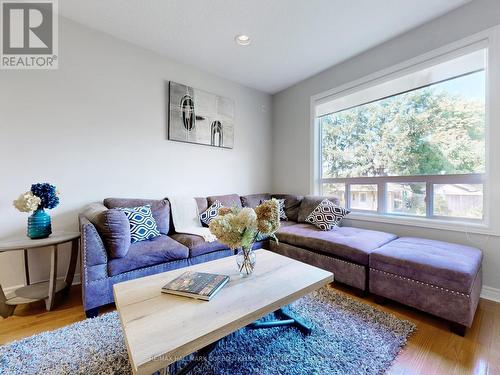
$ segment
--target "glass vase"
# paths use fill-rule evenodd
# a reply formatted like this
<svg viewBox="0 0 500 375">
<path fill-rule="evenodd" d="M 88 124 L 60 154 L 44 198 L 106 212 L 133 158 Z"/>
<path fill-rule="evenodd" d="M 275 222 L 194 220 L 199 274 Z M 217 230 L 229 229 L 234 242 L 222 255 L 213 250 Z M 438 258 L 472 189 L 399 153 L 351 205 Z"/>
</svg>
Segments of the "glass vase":
<svg viewBox="0 0 500 375">
<path fill-rule="evenodd" d="M 29 216 L 28 220 L 27 233 L 28 237 L 32 239 L 38 239 L 47 238 L 52 233 L 51 228 L 51 219 L 49 215 L 45 212 L 43 208 L 38 208 L 40 209 L 35 210 L 31 216 Z"/>
<path fill-rule="evenodd" d="M 253 245 L 248 247 L 245 247 L 238 249 L 236 260 L 239 272 L 241 277 L 246 277 L 250 276 L 253 272 L 255 267 L 256 261 L 256 256 L 254 250 L 252 249 Z"/>
</svg>

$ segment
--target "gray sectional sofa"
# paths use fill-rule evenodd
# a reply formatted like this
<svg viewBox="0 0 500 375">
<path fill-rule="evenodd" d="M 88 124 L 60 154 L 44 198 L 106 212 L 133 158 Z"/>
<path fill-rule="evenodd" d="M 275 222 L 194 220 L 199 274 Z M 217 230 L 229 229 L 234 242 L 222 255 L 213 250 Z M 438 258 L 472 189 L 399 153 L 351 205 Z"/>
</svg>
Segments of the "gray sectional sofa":
<svg viewBox="0 0 500 375">
<path fill-rule="evenodd" d="M 257 194 L 241 196 L 233 194 L 196 199 L 200 214 L 218 199 L 226 206 L 232 205 L 254 207 L 271 197 L 285 199 L 285 210 L 288 220 L 281 222 L 281 229 L 276 233 L 280 243 L 262 241 L 255 244 L 255 249 L 264 247 L 281 254 L 332 271 L 336 281 L 376 295 L 378 300 L 391 299 L 444 318 L 452 322 L 452 330 L 463 335 L 466 327 L 471 326 L 479 298 L 482 283 L 481 272 L 482 252 L 477 249 L 460 245 L 418 238 L 399 238 L 394 234 L 343 226 L 325 232 L 305 222 L 306 217 L 325 197 L 278 194 Z M 89 206 L 80 216 L 81 233 L 83 305 L 88 317 L 95 316 L 100 306 L 114 302 L 112 288 L 115 283 L 233 255 L 233 251 L 218 242 L 207 243 L 199 236 L 177 233 L 170 220 L 170 206 L 168 200 L 116 199 L 105 199 L 102 204 Z M 102 225 L 99 221 L 100 212 L 115 207 L 131 207 L 150 203 L 161 235 L 152 240 L 133 243 L 124 258 L 111 258 L 102 237 Z M 338 204 L 337 198 L 327 198 Z"/>
</svg>

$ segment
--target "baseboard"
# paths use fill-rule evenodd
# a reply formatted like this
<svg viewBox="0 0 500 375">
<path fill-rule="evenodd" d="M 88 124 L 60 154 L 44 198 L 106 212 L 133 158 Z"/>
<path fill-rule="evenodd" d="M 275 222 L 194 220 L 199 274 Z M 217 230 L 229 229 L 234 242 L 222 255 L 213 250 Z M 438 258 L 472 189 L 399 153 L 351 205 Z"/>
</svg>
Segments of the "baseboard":
<svg viewBox="0 0 500 375">
<path fill-rule="evenodd" d="M 500 289 L 487 286 L 483 286 L 482 289 L 481 294 L 481 298 L 482 298 L 497 302 L 500 302 Z"/>
<path fill-rule="evenodd" d="M 3 288 L 4 293 L 7 299 L 14 297 L 14 291 L 19 288 L 24 286 L 24 284 L 20 284 L 22 285 L 17 285 L 9 287 Z M 79 285 L 81 282 L 80 278 L 80 274 L 75 274 L 74 277 L 72 285 Z M 64 276 L 60 277 L 58 277 L 58 280 L 64 280 Z M 47 280 L 42 280 L 36 282 L 41 282 L 48 281 L 48 278 Z"/>
</svg>

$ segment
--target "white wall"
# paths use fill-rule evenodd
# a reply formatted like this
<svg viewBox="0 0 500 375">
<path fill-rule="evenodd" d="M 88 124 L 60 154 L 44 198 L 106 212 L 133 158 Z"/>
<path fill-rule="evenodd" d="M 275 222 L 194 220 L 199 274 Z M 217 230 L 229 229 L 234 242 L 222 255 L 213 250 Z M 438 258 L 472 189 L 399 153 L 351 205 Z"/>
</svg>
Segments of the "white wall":
<svg viewBox="0 0 500 375">
<path fill-rule="evenodd" d="M 262 192 L 271 190 L 271 96 L 175 62 L 160 55 L 87 28 L 66 19 L 60 19 L 60 54 L 59 69 L 54 71 L 0 71 L 0 238 L 25 232 L 27 214 L 21 214 L 12 207 L 12 200 L 29 188 L 32 182 L 47 181 L 56 184 L 62 193 L 60 206 L 50 212 L 54 228 L 77 229 L 77 213 L 85 204 L 112 196 L 162 198 L 169 194 L 183 193 L 201 196 L 236 192 L 242 194 Z M 166 137 L 167 111 L 166 86 L 169 79 L 235 99 L 236 118 L 234 149 L 230 150 L 168 141 Z M 21 253 L 0 254 L 0 283 L 7 288 L 24 283 Z M 48 258 L 38 252 L 31 252 L 32 281 L 48 279 Z M 62 276 L 68 257 L 63 256 L 60 262 Z"/>
<path fill-rule="evenodd" d="M 310 193 L 310 158 L 311 153 L 310 110 L 310 101 L 312 96 L 353 81 L 451 43 L 493 26 L 500 24 L 500 3 L 496 0 L 475 0 L 470 3 L 446 15 L 398 37 L 340 64 L 336 65 L 273 96 L 273 191 L 278 192 L 284 191 L 302 194 Z M 483 264 L 485 273 L 484 285 L 500 289 L 500 237 L 493 236 L 473 235 L 467 233 L 361 221 L 347 220 L 345 224 L 387 231 L 402 235 L 419 236 L 472 245 L 483 249 L 485 257 Z M 500 181 L 494 181 L 491 189 L 499 189 Z M 494 160 L 491 168 L 499 168 Z M 500 228 L 494 228 L 498 234 Z"/>
</svg>

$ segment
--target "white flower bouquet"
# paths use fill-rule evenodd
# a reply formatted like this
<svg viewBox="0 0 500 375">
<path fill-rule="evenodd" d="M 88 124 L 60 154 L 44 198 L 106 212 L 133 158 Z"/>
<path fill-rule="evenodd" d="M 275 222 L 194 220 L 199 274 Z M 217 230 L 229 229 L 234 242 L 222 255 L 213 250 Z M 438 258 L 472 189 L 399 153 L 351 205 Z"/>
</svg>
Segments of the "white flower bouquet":
<svg viewBox="0 0 500 375">
<path fill-rule="evenodd" d="M 267 236 L 277 241 L 275 233 L 280 227 L 279 208 L 279 203 L 275 198 L 262 203 L 254 209 L 247 207 L 243 208 L 233 207 L 232 208 L 224 207 L 220 208 L 217 216 L 210 222 L 209 227 L 211 233 L 215 235 L 219 242 L 224 243 L 232 249 L 241 249 L 238 254 L 237 261 L 239 270 L 243 277 L 252 274 L 255 264 L 255 255 L 252 250 L 255 241 L 260 237 Z"/>
</svg>

